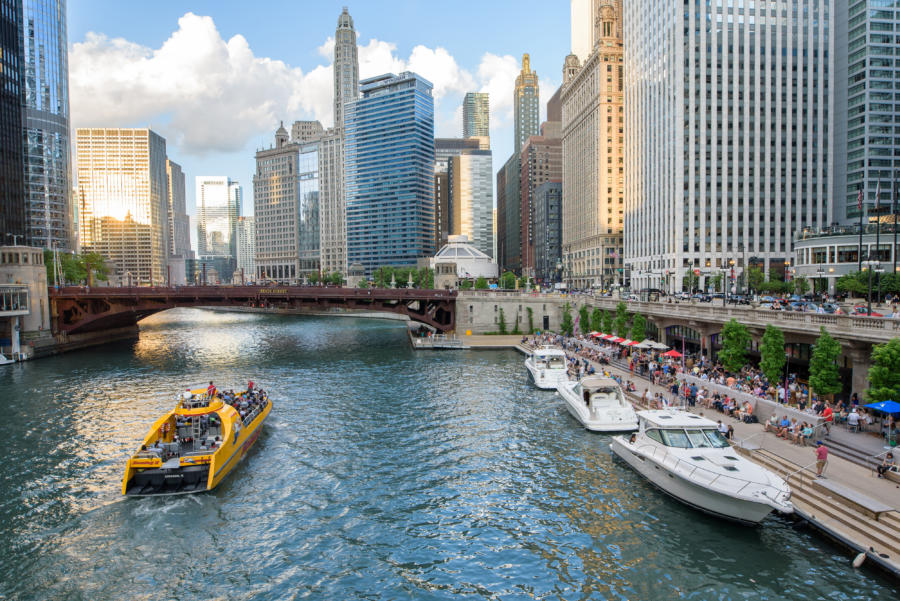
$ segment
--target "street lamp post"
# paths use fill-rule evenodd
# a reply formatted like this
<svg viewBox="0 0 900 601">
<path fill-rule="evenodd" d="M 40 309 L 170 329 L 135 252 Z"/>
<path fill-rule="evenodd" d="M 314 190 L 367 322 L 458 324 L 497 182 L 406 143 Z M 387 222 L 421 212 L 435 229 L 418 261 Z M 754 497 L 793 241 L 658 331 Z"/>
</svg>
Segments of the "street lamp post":
<svg viewBox="0 0 900 601">
<path fill-rule="evenodd" d="M 872 307 L 871 309 L 872 301 L 872 273 L 874 269 L 879 269 L 880 265 L 878 261 L 871 259 L 871 252 L 868 259 L 861 264 L 866 267 L 867 273 L 868 290 L 867 297 L 867 315 L 871 317 Z"/>
</svg>

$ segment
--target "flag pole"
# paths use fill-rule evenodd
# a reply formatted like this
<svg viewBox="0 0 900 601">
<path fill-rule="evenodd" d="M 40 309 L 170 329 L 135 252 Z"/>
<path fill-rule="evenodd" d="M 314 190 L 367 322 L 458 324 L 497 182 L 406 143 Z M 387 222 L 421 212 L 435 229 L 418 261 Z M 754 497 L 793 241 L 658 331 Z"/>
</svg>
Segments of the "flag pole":
<svg viewBox="0 0 900 601">
<path fill-rule="evenodd" d="M 876 188 L 875 210 L 876 216 L 876 259 L 880 268 L 880 187 L 880 181 Z M 881 284 L 880 273 L 876 271 L 875 274 L 877 282 L 877 302 L 881 303 Z"/>
<path fill-rule="evenodd" d="M 862 193 L 862 187 L 859 192 L 858 199 L 859 223 L 859 231 L 858 254 L 858 273 L 861 273 L 862 253 L 863 227 Z"/>
</svg>

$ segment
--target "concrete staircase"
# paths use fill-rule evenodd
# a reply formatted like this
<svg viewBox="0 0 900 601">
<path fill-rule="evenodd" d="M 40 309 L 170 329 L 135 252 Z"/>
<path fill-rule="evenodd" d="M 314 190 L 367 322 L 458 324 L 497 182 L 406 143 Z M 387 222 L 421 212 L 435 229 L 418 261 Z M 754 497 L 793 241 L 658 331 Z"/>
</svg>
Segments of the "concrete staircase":
<svg viewBox="0 0 900 601">
<path fill-rule="evenodd" d="M 837 537 L 853 543 L 860 550 L 870 550 L 870 558 L 874 552 L 884 563 L 892 566 L 895 571 L 900 567 L 900 513 L 893 511 L 882 513 L 877 520 L 852 506 L 852 502 L 816 485 L 817 479 L 813 469 L 800 470 L 800 466 L 764 449 L 750 450 L 734 447 L 736 451 L 783 477 L 790 475 L 788 482 L 792 491 L 792 501 L 798 510 Z"/>
</svg>

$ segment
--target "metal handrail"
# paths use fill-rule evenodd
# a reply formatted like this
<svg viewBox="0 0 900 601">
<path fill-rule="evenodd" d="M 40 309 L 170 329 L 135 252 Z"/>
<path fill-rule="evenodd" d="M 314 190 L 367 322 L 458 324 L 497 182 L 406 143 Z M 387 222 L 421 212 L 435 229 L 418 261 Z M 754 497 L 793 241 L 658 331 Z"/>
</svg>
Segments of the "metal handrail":
<svg viewBox="0 0 900 601">
<path fill-rule="evenodd" d="M 870 471 L 873 476 L 879 464 L 877 461 L 872 461 L 887 455 L 887 454 L 893 452 L 893 449 L 888 449 L 874 455 L 867 456 L 865 460 L 867 465 L 871 465 Z"/>
<path fill-rule="evenodd" d="M 746 438 L 741 439 L 739 442 L 739 448 L 745 449 L 744 443 L 754 438 L 759 437 L 767 433 L 765 430 L 763 430 L 752 435 Z M 760 445 L 759 449 L 763 449 L 762 445 Z"/>
<path fill-rule="evenodd" d="M 802 477 L 804 471 L 815 465 L 818 461 L 813 461 L 813 462 L 794 471 L 786 475 L 784 479 L 785 483 L 788 484 L 791 477 L 797 474 L 800 474 L 800 484 L 802 487 L 803 483 Z M 822 472 L 827 468 L 828 463 L 827 460 Z"/>
</svg>

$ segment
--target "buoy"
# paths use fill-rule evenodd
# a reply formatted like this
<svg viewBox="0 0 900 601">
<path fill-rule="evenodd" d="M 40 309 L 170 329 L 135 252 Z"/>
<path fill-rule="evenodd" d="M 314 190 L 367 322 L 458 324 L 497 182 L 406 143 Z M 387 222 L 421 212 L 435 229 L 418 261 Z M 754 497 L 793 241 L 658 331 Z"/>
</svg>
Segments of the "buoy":
<svg viewBox="0 0 900 601">
<path fill-rule="evenodd" d="M 854 568 L 860 568 L 864 562 L 866 557 L 865 552 L 860 552 L 855 558 L 852 563 Z"/>
</svg>

